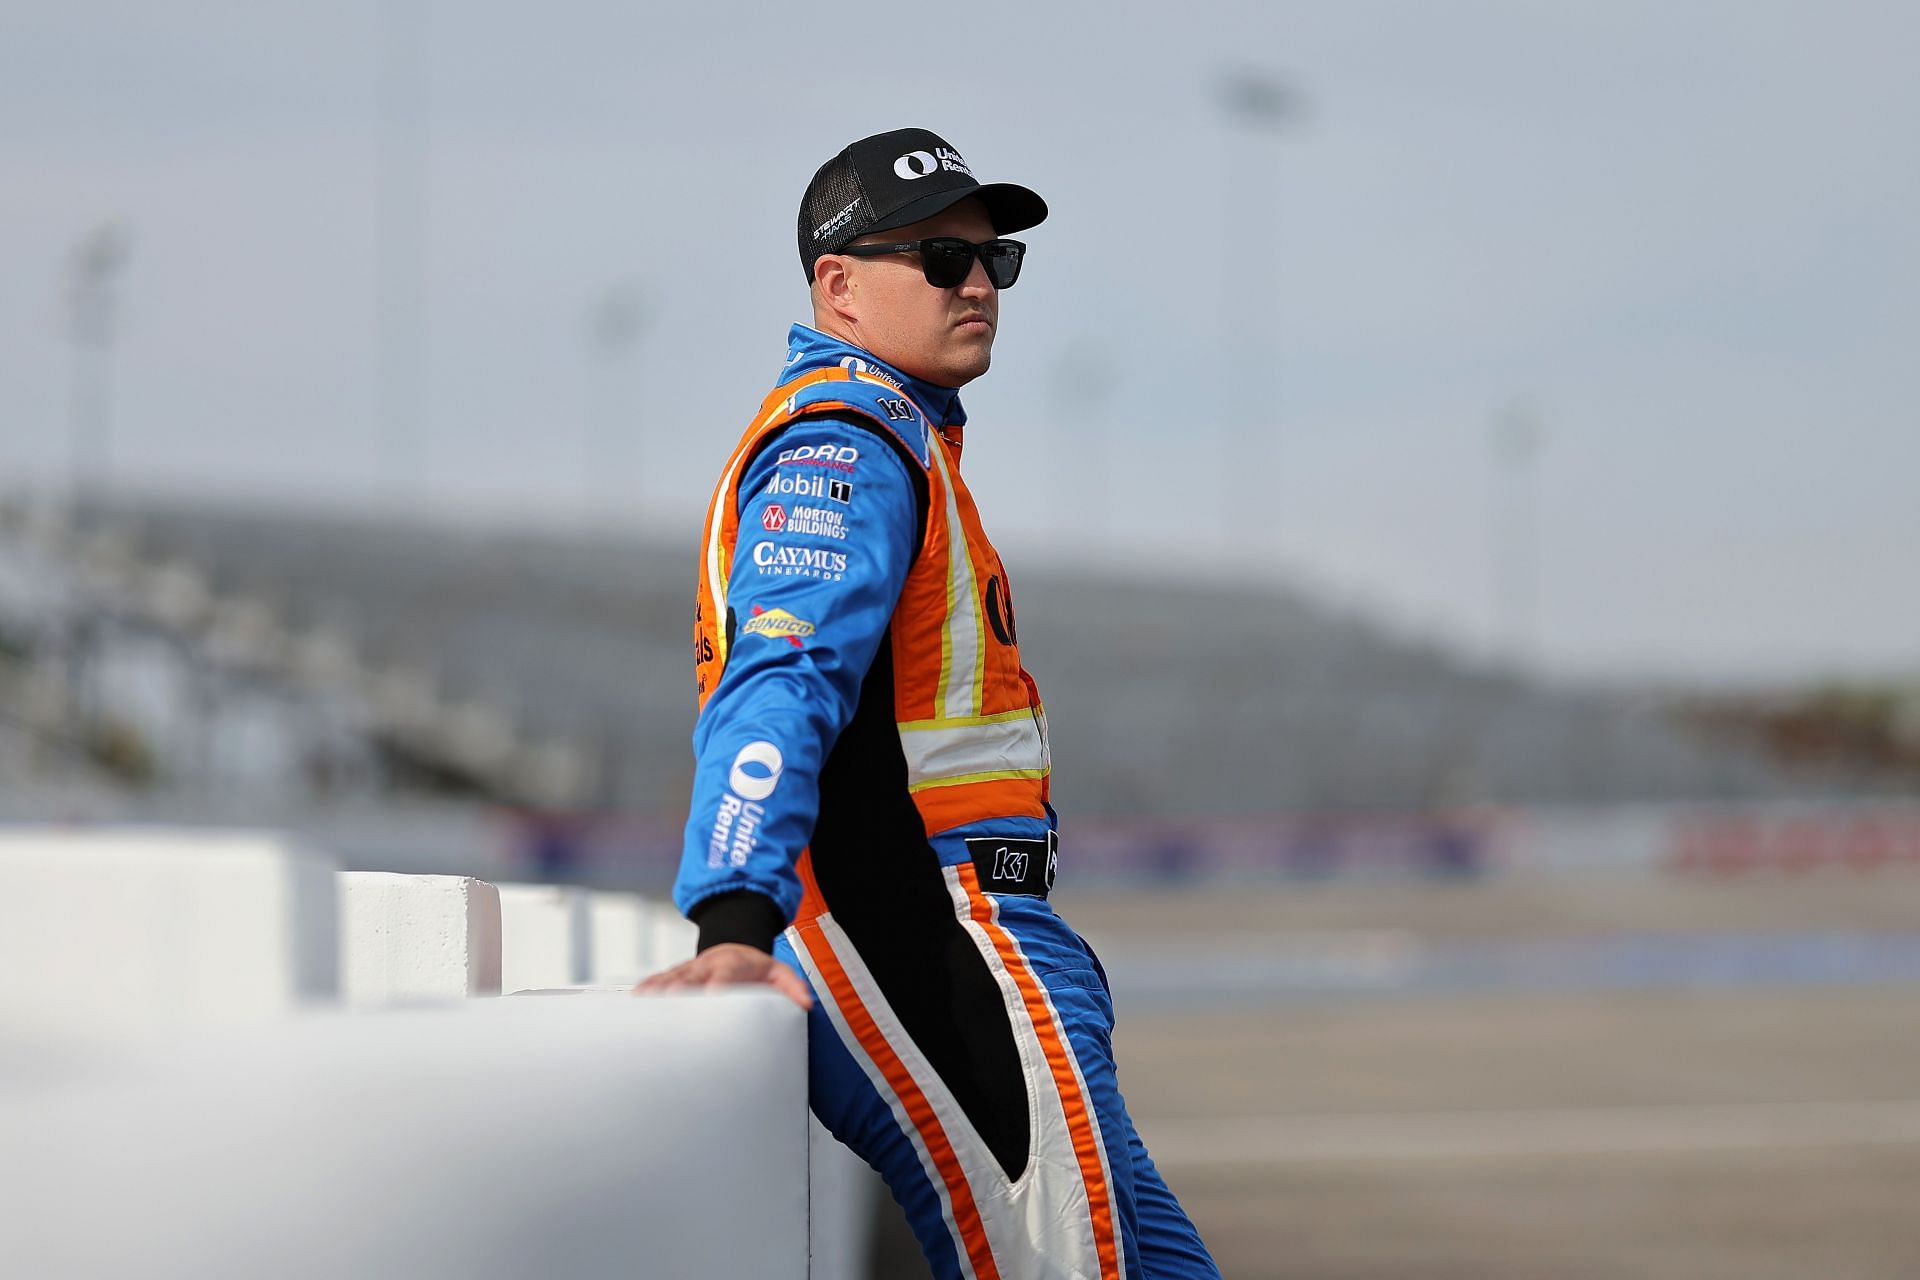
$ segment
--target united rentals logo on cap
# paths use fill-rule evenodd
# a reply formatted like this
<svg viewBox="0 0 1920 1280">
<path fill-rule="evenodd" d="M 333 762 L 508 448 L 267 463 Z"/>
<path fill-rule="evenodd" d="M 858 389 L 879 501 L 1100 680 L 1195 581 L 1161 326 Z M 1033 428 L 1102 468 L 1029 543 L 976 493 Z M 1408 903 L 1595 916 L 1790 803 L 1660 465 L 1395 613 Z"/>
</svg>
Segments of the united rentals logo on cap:
<svg viewBox="0 0 1920 1280">
<path fill-rule="evenodd" d="M 913 180 L 929 176 L 943 169 L 958 172 L 972 178 L 972 172 L 958 153 L 943 145 L 932 151 L 911 151 L 898 158 L 893 165 L 895 174 L 904 180 Z"/>
<path fill-rule="evenodd" d="M 817 171 L 801 202 L 798 223 L 798 251 L 809 283 L 818 256 L 839 251 L 863 235 L 905 226 L 932 216 L 969 196 L 981 199 L 998 236 L 1033 227 L 1045 219 L 1048 207 L 1039 195 L 1024 186 L 1002 183 L 980 184 L 961 154 L 937 135 L 922 129 L 899 129 L 855 141 Z"/>
</svg>

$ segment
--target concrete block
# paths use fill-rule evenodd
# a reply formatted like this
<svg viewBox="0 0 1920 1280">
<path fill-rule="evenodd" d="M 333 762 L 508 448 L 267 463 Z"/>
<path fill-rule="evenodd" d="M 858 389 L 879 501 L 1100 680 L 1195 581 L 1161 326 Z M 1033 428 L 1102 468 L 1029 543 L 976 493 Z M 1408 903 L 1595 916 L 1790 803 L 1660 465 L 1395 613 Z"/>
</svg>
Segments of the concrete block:
<svg viewBox="0 0 1920 1280">
<path fill-rule="evenodd" d="M 502 932 L 501 991 L 506 992 L 563 987 L 588 981 L 592 963 L 590 894 L 586 890 L 565 886 L 503 884 L 498 886 Z"/>
<path fill-rule="evenodd" d="M 597 984 L 634 983 L 647 972 L 649 919 L 648 905 L 638 894 L 594 891 L 590 896 L 591 949 L 590 982 Z"/>
<path fill-rule="evenodd" d="M 278 834 L 131 828 L 80 831 L 50 828 L 18 828 L 0 832 L 0 1025 L 88 1035 L 257 1018 L 337 995 L 338 947 L 335 866 Z"/>
<path fill-rule="evenodd" d="M 342 964 L 341 995 L 349 1005 L 365 1005 L 498 994 L 501 988 L 502 921 L 499 891 L 486 882 L 463 876 L 410 875 L 382 872 L 342 872 L 339 877 Z"/>
<path fill-rule="evenodd" d="M 872 1247 L 876 1214 L 887 1194 L 883 1181 L 875 1171 L 810 1117 L 809 1122 L 809 1230 L 810 1280 L 867 1280 L 872 1271 Z"/>
<path fill-rule="evenodd" d="M 593 960 L 591 981 L 598 983 L 632 982 L 693 957 L 698 930 L 669 903 L 626 893 L 593 893 L 591 907 Z"/>
<path fill-rule="evenodd" d="M 807 1274 L 806 1026 L 803 1011 L 770 991 L 641 998 L 621 994 L 471 1001 L 430 1009 L 324 1013 L 36 1070 L 17 1053 L 0 1056 L 0 1190 L 9 1276 L 413 1280 L 426 1275 L 502 1280 L 635 1276 L 713 1280 L 804 1280 Z"/>
<path fill-rule="evenodd" d="M 649 900 L 647 904 L 648 930 L 646 973 L 650 974 L 671 967 L 694 956 L 699 931 L 691 922 L 685 919 L 671 903 Z"/>
</svg>

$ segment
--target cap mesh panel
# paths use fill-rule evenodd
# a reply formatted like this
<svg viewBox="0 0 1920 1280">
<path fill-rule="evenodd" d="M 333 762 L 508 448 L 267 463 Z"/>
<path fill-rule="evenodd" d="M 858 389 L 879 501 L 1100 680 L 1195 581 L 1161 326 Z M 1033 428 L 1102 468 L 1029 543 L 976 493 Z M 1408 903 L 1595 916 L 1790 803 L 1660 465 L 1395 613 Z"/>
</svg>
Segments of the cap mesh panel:
<svg viewBox="0 0 1920 1280">
<path fill-rule="evenodd" d="M 816 259 L 823 254 L 835 252 L 858 236 L 874 218 L 872 206 L 847 155 L 843 152 L 821 168 L 810 183 L 801 203 L 798 221 L 798 252 L 810 284 Z"/>
</svg>

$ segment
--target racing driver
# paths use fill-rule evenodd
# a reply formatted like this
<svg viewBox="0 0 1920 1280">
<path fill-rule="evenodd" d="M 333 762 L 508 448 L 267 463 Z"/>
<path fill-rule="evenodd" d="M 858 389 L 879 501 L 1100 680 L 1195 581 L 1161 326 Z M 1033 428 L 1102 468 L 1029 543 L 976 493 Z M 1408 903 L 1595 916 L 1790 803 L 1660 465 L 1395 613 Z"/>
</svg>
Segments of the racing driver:
<svg viewBox="0 0 1920 1280">
<path fill-rule="evenodd" d="M 696 773 L 675 900 L 700 929 L 697 957 L 640 984 L 646 990 L 767 982 L 809 1009 L 810 1104 L 823 1125 L 882 1173 L 940 1280 L 1130 1280 L 1218 1276 L 1206 1249 L 1137 1137 L 1116 1084 L 1110 992 L 1096 956 L 1049 906 L 1057 849 L 1045 712 L 1020 658 L 1012 589 L 960 473 L 965 415 L 957 390 L 988 370 L 1002 293 L 1018 281 L 1026 246 L 1006 236 L 1041 223 L 1047 205 L 1025 186 L 978 183 L 963 156 L 931 131 L 905 128 L 855 141 L 818 170 L 801 201 L 797 248 L 811 291 L 813 326 L 794 325 L 780 375 L 727 461 L 709 507 L 701 550 L 694 641 L 700 714 L 694 732 Z"/>
</svg>

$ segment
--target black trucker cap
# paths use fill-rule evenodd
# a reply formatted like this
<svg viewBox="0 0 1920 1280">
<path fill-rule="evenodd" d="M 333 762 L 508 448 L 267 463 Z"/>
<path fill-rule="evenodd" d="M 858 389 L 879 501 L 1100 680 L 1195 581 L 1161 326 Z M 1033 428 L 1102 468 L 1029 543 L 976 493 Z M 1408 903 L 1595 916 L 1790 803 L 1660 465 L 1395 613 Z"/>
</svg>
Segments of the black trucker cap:
<svg viewBox="0 0 1920 1280">
<path fill-rule="evenodd" d="M 810 284 L 817 257 L 839 251 L 861 236 L 910 224 L 936 214 L 970 195 L 980 197 L 999 236 L 1034 227 L 1048 216 L 1044 199 L 1026 187 L 1007 183 L 980 184 L 958 152 L 929 130 L 907 128 L 874 135 L 851 144 L 815 172 L 801 203 L 798 221 L 798 252 Z"/>
</svg>

